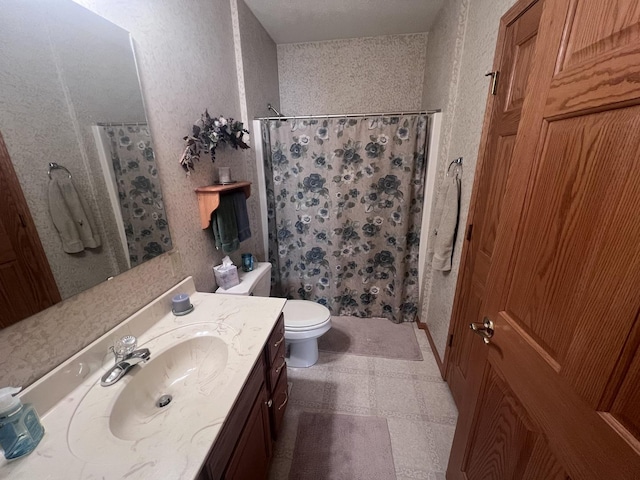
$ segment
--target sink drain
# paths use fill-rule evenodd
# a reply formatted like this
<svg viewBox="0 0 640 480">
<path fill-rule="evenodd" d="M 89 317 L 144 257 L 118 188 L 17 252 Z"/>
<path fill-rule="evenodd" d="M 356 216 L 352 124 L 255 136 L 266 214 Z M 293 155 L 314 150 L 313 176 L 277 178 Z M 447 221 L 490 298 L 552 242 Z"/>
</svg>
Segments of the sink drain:
<svg viewBox="0 0 640 480">
<path fill-rule="evenodd" d="M 172 396 L 170 395 L 163 395 L 157 400 L 156 405 L 158 408 L 162 408 L 168 405 L 172 400 Z"/>
</svg>

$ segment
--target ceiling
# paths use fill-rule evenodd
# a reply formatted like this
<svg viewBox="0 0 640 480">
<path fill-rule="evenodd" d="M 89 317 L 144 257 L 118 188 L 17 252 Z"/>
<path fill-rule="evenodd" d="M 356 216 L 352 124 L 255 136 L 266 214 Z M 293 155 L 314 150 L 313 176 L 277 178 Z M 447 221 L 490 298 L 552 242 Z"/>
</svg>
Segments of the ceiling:
<svg viewBox="0 0 640 480">
<path fill-rule="evenodd" d="M 444 0 L 245 0 L 245 2 L 277 44 L 330 40 L 335 39 L 378 36 L 382 35 L 415 33 L 429 31 L 434 20 Z"/>
</svg>

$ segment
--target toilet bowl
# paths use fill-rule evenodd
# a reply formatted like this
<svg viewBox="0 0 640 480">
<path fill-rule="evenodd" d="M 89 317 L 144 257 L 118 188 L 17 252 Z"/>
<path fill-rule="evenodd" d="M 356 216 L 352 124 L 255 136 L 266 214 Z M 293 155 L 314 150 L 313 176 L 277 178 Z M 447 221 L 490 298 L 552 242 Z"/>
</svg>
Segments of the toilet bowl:
<svg viewBox="0 0 640 480">
<path fill-rule="evenodd" d="M 285 327 L 285 340 L 289 354 L 287 358 L 287 364 L 291 367 L 310 367 L 318 361 L 318 350 L 317 339 L 331 328 L 331 316 L 329 310 L 324 306 L 308 300 L 287 300 L 283 310 Z M 215 294 L 250 295 L 268 297 L 270 292 L 270 278 L 271 264 L 267 262 L 259 262 L 254 265 L 254 270 L 250 272 L 239 272 L 239 284 L 228 289 L 218 288 Z"/>
<path fill-rule="evenodd" d="M 283 311 L 285 322 L 285 340 L 288 346 L 289 354 L 287 362 L 290 367 L 308 367 L 314 365 L 318 359 L 318 348 L 317 339 L 331 328 L 331 318 L 329 310 L 322 305 L 308 300 L 287 300 Z"/>
</svg>

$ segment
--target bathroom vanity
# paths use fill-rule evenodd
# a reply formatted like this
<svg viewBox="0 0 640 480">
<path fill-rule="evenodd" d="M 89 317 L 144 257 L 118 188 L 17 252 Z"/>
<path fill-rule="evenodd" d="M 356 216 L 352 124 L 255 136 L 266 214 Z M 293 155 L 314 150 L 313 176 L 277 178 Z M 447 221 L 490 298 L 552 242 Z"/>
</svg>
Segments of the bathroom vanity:
<svg viewBox="0 0 640 480">
<path fill-rule="evenodd" d="M 288 389 L 285 357 L 284 326 L 284 318 L 282 313 L 265 346 L 263 354 L 258 359 L 233 409 L 226 420 L 220 434 L 198 476 L 198 480 L 236 479 L 240 480 L 265 478 L 268 471 L 272 450 L 272 442 L 277 437 L 288 401 Z"/>
<path fill-rule="evenodd" d="M 196 292 L 192 279 L 188 278 L 33 384 L 20 395 L 24 403 L 32 403 L 41 415 L 46 434 L 34 453 L 11 462 L 0 460 L 0 477 L 16 479 L 112 479 L 120 478 L 153 479 L 162 478 L 200 480 L 266 478 L 273 442 L 278 433 L 288 401 L 283 315 L 284 299 L 222 295 Z M 133 368 L 116 383 L 107 387 L 100 386 L 100 378 L 115 363 L 108 348 L 125 334 L 137 337 L 139 347 L 150 349 L 150 360 Z M 189 315 L 177 316 L 171 312 L 171 297 L 177 293 L 189 293 L 195 309 Z"/>
</svg>

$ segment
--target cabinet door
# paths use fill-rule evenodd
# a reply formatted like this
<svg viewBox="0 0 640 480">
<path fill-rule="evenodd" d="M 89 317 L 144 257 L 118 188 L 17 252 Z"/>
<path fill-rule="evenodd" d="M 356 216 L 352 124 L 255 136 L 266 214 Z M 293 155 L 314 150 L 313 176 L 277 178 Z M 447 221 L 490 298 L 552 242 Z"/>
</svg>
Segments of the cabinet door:
<svg viewBox="0 0 640 480">
<path fill-rule="evenodd" d="M 271 454 L 271 438 L 269 426 L 269 415 L 267 403 L 267 392 L 264 383 L 256 400 L 224 476 L 224 480 L 234 480 L 263 479 L 267 476 Z"/>
<path fill-rule="evenodd" d="M 272 403 L 271 407 L 272 411 L 272 428 L 273 438 L 276 439 L 281 427 L 288 401 L 288 388 L 286 363 L 285 366 L 272 393 Z"/>
</svg>

